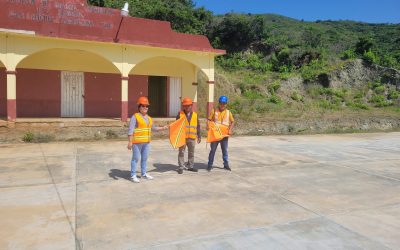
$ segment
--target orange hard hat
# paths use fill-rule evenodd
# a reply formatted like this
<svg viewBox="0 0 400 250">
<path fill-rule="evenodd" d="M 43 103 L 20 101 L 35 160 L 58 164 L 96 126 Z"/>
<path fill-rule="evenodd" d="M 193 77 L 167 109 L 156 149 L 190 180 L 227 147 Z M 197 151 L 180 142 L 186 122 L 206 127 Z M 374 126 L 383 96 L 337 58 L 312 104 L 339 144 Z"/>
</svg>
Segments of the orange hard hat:
<svg viewBox="0 0 400 250">
<path fill-rule="evenodd" d="M 182 105 L 186 105 L 184 106 L 188 105 L 192 105 L 193 103 L 193 102 L 190 98 L 186 97 L 184 99 L 183 97 L 182 104 Z"/>
<path fill-rule="evenodd" d="M 137 103 L 139 105 L 150 105 L 147 97 L 143 96 L 142 96 L 138 98 Z"/>
</svg>

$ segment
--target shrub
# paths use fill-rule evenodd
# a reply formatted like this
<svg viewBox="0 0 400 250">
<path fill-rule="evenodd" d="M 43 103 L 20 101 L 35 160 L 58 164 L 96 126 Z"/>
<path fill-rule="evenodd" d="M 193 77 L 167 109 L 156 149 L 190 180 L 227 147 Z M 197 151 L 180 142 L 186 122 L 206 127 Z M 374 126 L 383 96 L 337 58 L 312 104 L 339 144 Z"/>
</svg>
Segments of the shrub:
<svg viewBox="0 0 400 250">
<path fill-rule="evenodd" d="M 268 88 L 269 92 L 273 95 L 275 94 L 277 90 L 281 87 L 281 85 L 279 81 L 275 81 L 269 85 Z"/>
<path fill-rule="evenodd" d="M 363 57 L 362 57 L 364 61 L 370 64 L 377 64 L 379 60 L 379 59 L 375 54 L 373 51 L 369 50 L 370 51 L 364 52 Z"/>
<path fill-rule="evenodd" d="M 249 90 L 245 90 L 245 93 L 244 91 L 243 96 L 251 100 L 254 100 L 259 99 L 263 97 L 263 95 L 260 91 L 251 89 Z"/>
<path fill-rule="evenodd" d="M 24 142 L 33 142 L 34 138 L 35 140 L 35 136 L 32 132 L 28 132 L 26 133 L 25 133 L 22 139 Z"/>
<path fill-rule="evenodd" d="M 319 86 L 311 86 L 307 88 L 307 92 L 311 97 L 316 98 L 320 96 L 321 87 Z"/>
<path fill-rule="evenodd" d="M 282 101 L 280 97 L 276 95 L 272 95 L 269 99 L 268 97 L 268 102 L 276 104 L 281 104 L 282 102 Z"/>
<path fill-rule="evenodd" d="M 303 96 L 298 93 L 297 91 L 293 91 L 291 95 L 291 99 L 295 101 L 303 101 Z"/>
<path fill-rule="evenodd" d="M 51 134 L 48 134 L 40 133 L 36 135 L 34 141 L 40 143 L 46 143 L 54 140 L 55 138 L 55 136 Z"/>
<path fill-rule="evenodd" d="M 327 100 L 320 100 L 318 103 L 318 104 L 321 108 L 335 110 L 339 108 L 339 103 L 341 103 L 341 101 L 337 100 L 331 100 L 333 101 Z"/>
<path fill-rule="evenodd" d="M 106 138 L 109 139 L 114 139 L 118 137 L 117 133 L 114 131 L 110 129 L 106 131 Z"/>
<path fill-rule="evenodd" d="M 309 81 L 316 81 L 319 75 L 326 73 L 326 62 L 322 60 L 316 59 L 317 60 L 312 60 L 309 64 L 305 65 L 302 66 L 300 70 L 301 75 L 304 80 Z"/>
<path fill-rule="evenodd" d="M 376 94 L 373 94 L 369 101 L 375 105 L 377 107 L 381 107 L 390 106 L 391 104 L 391 103 L 387 101 L 385 96 Z"/>
<path fill-rule="evenodd" d="M 354 50 L 350 49 L 346 50 L 343 53 L 341 58 L 345 60 L 348 59 L 354 59 L 356 58 L 356 54 Z"/>
<path fill-rule="evenodd" d="M 353 108 L 360 109 L 368 110 L 369 108 L 367 104 L 356 101 L 355 102 L 351 102 L 347 103 L 348 106 Z"/>
<path fill-rule="evenodd" d="M 229 110 L 235 114 L 239 114 L 242 113 L 243 107 L 241 102 L 238 99 L 234 101 L 229 104 Z"/>
<path fill-rule="evenodd" d="M 332 98 L 333 99 L 339 98 L 340 100 L 344 99 L 345 95 L 346 95 L 347 91 L 346 89 L 342 89 L 326 88 L 319 88 L 318 90 L 320 95 L 325 95 Z"/>
<path fill-rule="evenodd" d="M 360 99 L 364 98 L 365 94 L 363 91 L 359 91 L 354 95 L 354 99 Z"/>
<path fill-rule="evenodd" d="M 378 85 L 375 89 L 374 87 L 374 92 L 377 94 L 383 94 L 385 91 L 385 86 L 381 85 L 379 87 Z"/>
<path fill-rule="evenodd" d="M 390 90 L 388 95 L 389 99 L 393 100 L 397 100 L 398 99 L 400 95 L 398 91 L 396 90 Z"/>
</svg>

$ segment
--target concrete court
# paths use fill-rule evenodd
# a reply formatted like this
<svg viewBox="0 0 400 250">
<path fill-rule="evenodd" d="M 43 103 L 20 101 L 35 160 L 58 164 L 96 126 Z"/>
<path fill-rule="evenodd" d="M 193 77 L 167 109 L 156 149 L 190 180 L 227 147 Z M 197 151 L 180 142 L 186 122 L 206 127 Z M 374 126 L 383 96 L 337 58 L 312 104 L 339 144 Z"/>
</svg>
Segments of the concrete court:
<svg viewBox="0 0 400 250">
<path fill-rule="evenodd" d="M 377 133 L 370 134 L 246 137 L 234 137 L 230 139 L 229 149 L 232 172 L 217 168 L 222 166 L 220 149 L 216 155 L 215 167 L 211 173 L 205 171 L 208 153 L 204 141 L 196 147 L 196 166 L 201 169 L 197 174 L 185 171 L 182 176 L 176 173 L 177 151 L 172 149 L 166 140 L 153 141 L 149 162 L 149 171 L 156 179 L 135 184 L 129 181 L 129 165 L 131 154 L 126 148 L 126 141 L 113 141 L 0 145 L 0 249 L 208 249 L 400 249 L 400 133 Z"/>
</svg>

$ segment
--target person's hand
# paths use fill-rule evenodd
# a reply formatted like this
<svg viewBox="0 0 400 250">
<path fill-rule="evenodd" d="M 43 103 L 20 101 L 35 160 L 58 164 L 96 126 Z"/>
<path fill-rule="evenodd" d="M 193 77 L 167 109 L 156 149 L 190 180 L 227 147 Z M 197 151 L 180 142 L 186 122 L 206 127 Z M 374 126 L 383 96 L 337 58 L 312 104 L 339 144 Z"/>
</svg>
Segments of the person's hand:
<svg viewBox="0 0 400 250">
<path fill-rule="evenodd" d="M 231 129 L 229 129 L 228 134 L 228 135 L 232 135 L 233 134 L 233 130 Z"/>
<path fill-rule="evenodd" d="M 201 141 L 201 137 L 198 137 L 197 140 L 198 145 Z"/>
<path fill-rule="evenodd" d="M 127 149 L 130 150 L 132 149 L 132 142 L 129 142 L 127 146 Z"/>
<path fill-rule="evenodd" d="M 161 128 L 164 130 L 165 130 L 169 129 L 169 125 L 166 125 Z"/>
</svg>

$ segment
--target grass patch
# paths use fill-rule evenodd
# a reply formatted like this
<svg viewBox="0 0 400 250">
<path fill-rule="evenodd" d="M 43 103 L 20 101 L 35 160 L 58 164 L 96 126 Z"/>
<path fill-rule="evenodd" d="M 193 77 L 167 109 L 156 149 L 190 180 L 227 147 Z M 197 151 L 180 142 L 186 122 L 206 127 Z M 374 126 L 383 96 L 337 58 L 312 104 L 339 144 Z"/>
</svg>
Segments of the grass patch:
<svg viewBox="0 0 400 250">
<path fill-rule="evenodd" d="M 28 132 L 24 134 L 22 138 L 23 141 L 29 143 L 34 141 L 35 137 L 35 136 L 32 132 Z"/>
<path fill-rule="evenodd" d="M 31 132 L 28 132 L 24 134 L 22 139 L 24 142 L 31 143 L 45 143 L 50 142 L 55 140 L 55 136 L 51 134 L 41 133 L 39 133 L 35 134 Z"/>
<path fill-rule="evenodd" d="M 112 130 L 111 131 L 110 129 L 106 131 L 106 138 L 109 139 L 114 139 L 118 138 L 118 136 L 116 132 Z"/>
</svg>

